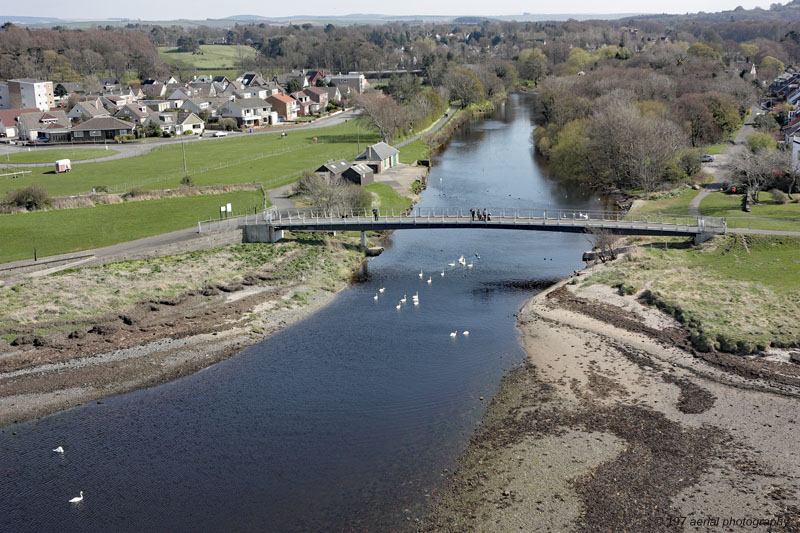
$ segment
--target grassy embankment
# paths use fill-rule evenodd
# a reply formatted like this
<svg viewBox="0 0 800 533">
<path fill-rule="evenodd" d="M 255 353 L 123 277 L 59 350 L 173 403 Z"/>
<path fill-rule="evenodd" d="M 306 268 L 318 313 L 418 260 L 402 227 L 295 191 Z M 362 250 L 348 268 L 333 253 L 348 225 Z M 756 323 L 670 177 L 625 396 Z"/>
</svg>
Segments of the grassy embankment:
<svg viewBox="0 0 800 533">
<path fill-rule="evenodd" d="M 53 163 L 60 159 L 69 159 L 72 161 L 77 161 L 89 159 L 106 157 L 117 154 L 116 150 L 110 149 L 106 150 L 102 148 L 64 148 L 60 149 L 45 150 L 37 149 L 29 151 L 9 154 L 5 157 L 0 156 L 0 163 L 20 164 Z M 48 168 L 47 171 L 52 170 Z"/>
<path fill-rule="evenodd" d="M 183 197 L 174 199 L 153 200 L 80 208 L 9 215 L 0 215 L 0 234 L 2 238 L 0 249 L 0 263 L 23 259 L 32 258 L 34 246 L 40 257 L 101 247 L 196 226 L 198 220 L 218 217 L 221 205 L 231 203 L 234 210 L 241 211 L 264 204 L 261 191 L 240 191 L 226 194 Z"/>
<path fill-rule="evenodd" d="M 59 329 L 72 330 L 80 326 L 74 323 L 63 326 L 47 325 L 66 321 L 87 319 L 110 312 L 120 312 L 143 300 L 172 298 L 184 292 L 218 284 L 227 284 L 253 271 L 271 267 L 273 271 L 269 285 L 275 287 L 296 287 L 293 298 L 279 300 L 281 305 L 289 307 L 303 305 L 314 291 L 333 292 L 350 277 L 364 255 L 358 249 L 358 237 L 339 236 L 333 239 L 323 234 L 300 234 L 275 244 L 247 244 L 145 260 L 127 261 L 97 267 L 64 271 L 54 275 L 29 280 L 14 286 L 0 288 L 0 298 L 4 311 L 0 320 L 0 337 L 10 341 L 16 337 L 20 327 L 36 326 L 35 334 L 48 333 Z"/>
<path fill-rule="evenodd" d="M 792 346 L 800 343 L 800 273 L 800 238 L 729 235 L 717 238 L 700 247 L 687 249 L 641 249 L 610 265 L 608 269 L 587 279 L 584 283 L 600 283 L 621 287 L 621 291 L 630 294 L 646 289 L 650 291 L 648 301 L 690 327 L 693 332 L 693 343 L 704 352 L 713 346 L 724 351 L 747 353 L 770 346 Z"/>
<path fill-rule="evenodd" d="M 377 202 L 373 202 L 374 207 L 387 208 L 406 208 L 412 205 L 412 199 L 398 193 L 390 186 L 384 183 L 373 183 L 365 187 L 366 190 L 377 196 Z"/>
</svg>

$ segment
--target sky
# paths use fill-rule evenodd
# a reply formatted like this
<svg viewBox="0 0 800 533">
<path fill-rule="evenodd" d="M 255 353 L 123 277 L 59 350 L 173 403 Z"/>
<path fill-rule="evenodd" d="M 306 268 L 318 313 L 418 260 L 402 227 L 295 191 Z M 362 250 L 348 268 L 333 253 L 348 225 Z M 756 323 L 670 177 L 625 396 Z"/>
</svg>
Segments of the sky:
<svg viewBox="0 0 800 533">
<path fill-rule="evenodd" d="M 3 0 L 3 14 L 7 16 L 41 16 L 68 19 L 92 19 L 125 18 L 145 20 L 158 20 L 222 18 L 235 15 L 252 15 L 269 16 L 371 14 L 398 15 L 468 15 L 481 16 L 521 14 L 525 12 L 536 14 L 559 14 L 663 13 L 711 12 L 733 9 L 740 5 L 745 8 L 767 7 L 776 0 L 667 0 L 658 3 L 639 0 L 572 0 L 568 3 L 536 0 L 497 0 L 493 2 L 474 0 L 404 0 L 400 2 L 378 2 L 362 0 L 307 0 L 303 2 L 258 2 L 238 0 L 195 0 L 191 2 L 165 2 L 161 0 L 138 0 L 134 2 L 90 2 L 70 0 L 39 0 L 33 5 L 17 0 Z"/>
</svg>

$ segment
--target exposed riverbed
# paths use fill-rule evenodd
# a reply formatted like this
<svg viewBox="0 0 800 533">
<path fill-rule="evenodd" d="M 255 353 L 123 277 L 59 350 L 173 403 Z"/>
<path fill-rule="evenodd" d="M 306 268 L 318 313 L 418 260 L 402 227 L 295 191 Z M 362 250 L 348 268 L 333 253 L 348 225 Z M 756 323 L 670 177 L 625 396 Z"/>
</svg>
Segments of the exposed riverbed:
<svg viewBox="0 0 800 533">
<path fill-rule="evenodd" d="M 211 529 L 298 530 L 366 528 L 372 530 L 412 528 L 424 515 L 429 499 L 443 489 L 447 470 L 452 470 L 504 374 L 525 359 L 516 327 L 516 312 L 544 281 L 561 278 L 580 267 L 587 240 L 577 235 L 479 230 L 397 231 L 388 241 L 386 253 L 368 264 L 366 280 L 343 291 L 322 311 L 230 359 L 172 383 L 111 398 L 38 420 L 6 427 L 0 435 L 0 468 L 7 479 L 0 487 L 0 530 L 82 529 Z M 529 96 L 513 96 L 490 116 L 464 127 L 436 160 L 420 205 L 486 208 L 596 208 L 594 201 L 547 179 L 534 160 L 530 137 L 532 127 Z M 65 503 L 81 489 L 87 497 L 79 506 Z M 462 254 L 474 267 L 449 267 Z M 67 450 L 62 457 L 50 451 L 60 444 Z M 414 293 L 419 293 L 420 306 L 411 305 Z"/>
</svg>

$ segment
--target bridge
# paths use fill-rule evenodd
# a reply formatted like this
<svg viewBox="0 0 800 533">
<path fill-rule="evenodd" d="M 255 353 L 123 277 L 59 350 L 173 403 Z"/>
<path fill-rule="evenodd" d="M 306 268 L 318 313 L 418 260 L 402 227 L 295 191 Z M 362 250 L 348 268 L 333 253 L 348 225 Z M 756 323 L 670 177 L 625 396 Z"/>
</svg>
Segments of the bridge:
<svg viewBox="0 0 800 533">
<path fill-rule="evenodd" d="M 381 208 L 374 214 L 371 209 L 346 208 L 315 208 L 280 210 L 273 207 L 260 213 L 233 219 L 212 220 L 198 223 L 199 232 L 236 226 L 244 228 L 246 242 L 276 242 L 283 238 L 284 231 L 361 231 L 362 247 L 366 244 L 365 231 L 440 229 L 524 230 L 575 233 L 588 233 L 603 231 L 616 235 L 665 236 L 691 237 L 697 245 L 718 234 L 725 234 L 727 229 L 725 220 L 720 218 L 642 215 L 634 216 L 624 212 L 590 211 L 575 209 L 540 209 L 498 208 L 486 209 L 491 214 L 485 221 L 471 216 L 469 208 L 452 207 Z"/>
</svg>

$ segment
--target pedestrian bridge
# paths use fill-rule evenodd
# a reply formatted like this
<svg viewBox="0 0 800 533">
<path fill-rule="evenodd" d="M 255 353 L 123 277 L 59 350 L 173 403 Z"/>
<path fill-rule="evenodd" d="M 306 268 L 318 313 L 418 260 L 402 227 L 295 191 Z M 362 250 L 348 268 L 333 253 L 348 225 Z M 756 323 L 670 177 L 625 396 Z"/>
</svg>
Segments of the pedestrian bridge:
<svg viewBox="0 0 800 533">
<path fill-rule="evenodd" d="M 625 212 L 591 211 L 576 209 L 562 209 L 493 208 L 486 211 L 490 214 L 484 221 L 472 216 L 469 208 L 455 207 L 382 208 L 374 212 L 370 209 L 336 209 L 314 208 L 279 210 L 273 207 L 257 214 L 241 217 L 200 222 L 198 228 L 200 232 L 229 227 L 244 227 L 247 242 L 275 242 L 281 239 L 284 231 L 361 231 L 364 243 L 366 231 L 440 229 L 519 230 L 577 233 L 593 233 L 602 231 L 618 235 L 661 236 L 679 236 L 692 237 L 697 244 L 726 231 L 726 222 L 722 218 L 651 215 L 631 215 Z"/>
</svg>

